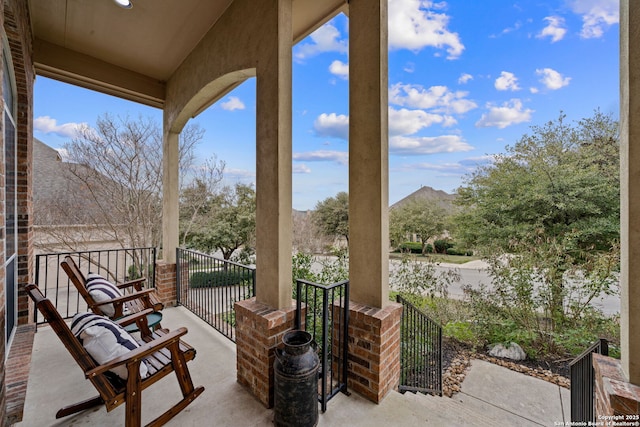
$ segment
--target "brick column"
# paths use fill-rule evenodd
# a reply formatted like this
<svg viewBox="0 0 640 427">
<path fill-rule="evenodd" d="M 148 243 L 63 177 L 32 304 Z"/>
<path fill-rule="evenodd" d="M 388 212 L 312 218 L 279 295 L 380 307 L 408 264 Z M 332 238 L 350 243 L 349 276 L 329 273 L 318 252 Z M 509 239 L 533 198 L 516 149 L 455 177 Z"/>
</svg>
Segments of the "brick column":
<svg viewBox="0 0 640 427">
<path fill-rule="evenodd" d="M 281 344 L 283 335 L 294 327 L 295 315 L 295 306 L 293 300 L 290 308 L 278 310 L 273 309 L 264 304 L 256 302 L 256 297 L 235 303 L 236 319 L 237 381 L 244 386 L 268 408 L 273 407 L 274 385 L 274 374 L 273 365 L 275 358 L 275 349 Z"/>
<path fill-rule="evenodd" d="M 604 416 L 621 417 L 612 419 L 612 421 L 625 421 L 624 415 L 636 415 L 640 414 L 640 386 L 629 383 L 626 379 L 622 369 L 622 365 L 620 360 L 598 354 L 593 354 L 592 358 L 595 375 L 596 400 L 595 404 L 596 416 L 596 421 L 602 421 Z"/>
<path fill-rule="evenodd" d="M 176 306 L 176 296 L 177 274 L 176 263 L 170 263 L 161 260 L 156 262 L 156 291 L 161 302 L 167 307 Z"/>
<path fill-rule="evenodd" d="M 396 303 L 391 303 L 382 309 L 374 308 L 358 303 L 350 302 L 349 337 L 348 387 L 353 391 L 357 392 L 375 403 L 379 403 L 386 396 L 389 391 L 398 387 L 400 376 L 400 326 L 402 306 Z"/>
</svg>

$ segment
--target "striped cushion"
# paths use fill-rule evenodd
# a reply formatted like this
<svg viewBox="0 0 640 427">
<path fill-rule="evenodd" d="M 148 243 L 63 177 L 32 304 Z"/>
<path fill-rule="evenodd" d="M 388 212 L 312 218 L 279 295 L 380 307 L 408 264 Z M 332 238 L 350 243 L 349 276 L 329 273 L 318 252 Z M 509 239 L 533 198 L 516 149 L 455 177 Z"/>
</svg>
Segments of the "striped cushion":
<svg viewBox="0 0 640 427">
<path fill-rule="evenodd" d="M 100 275 L 93 273 L 89 273 L 87 276 L 85 287 L 95 302 L 101 302 L 111 300 L 111 299 L 123 296 L 122 292 L 111 282 L 110 282 Z M 115 308 L 113 304 L 106 304 L 98 307 L 105 316 L 113 317 L 115 313 Z"/>
<path fill-rule="evenodd" d="M 139 345 L 129 333 L 109 319 L 89 312 L 87 313 L 79 313 L 75 315 L 72 321 L 71 328 L 72 333 L 79 339 L 83 346 L 98 364 L 103 364 L 113 359 L 139 347 Z M 126 380 L 128 376 L 127 368 L 123 365 L 110 370 L 121 379 Z M 148 373 L 148 369 L 144 361 L 140 366 L 140 374 L 141 378 L 145 378 Z"/>
</svg>

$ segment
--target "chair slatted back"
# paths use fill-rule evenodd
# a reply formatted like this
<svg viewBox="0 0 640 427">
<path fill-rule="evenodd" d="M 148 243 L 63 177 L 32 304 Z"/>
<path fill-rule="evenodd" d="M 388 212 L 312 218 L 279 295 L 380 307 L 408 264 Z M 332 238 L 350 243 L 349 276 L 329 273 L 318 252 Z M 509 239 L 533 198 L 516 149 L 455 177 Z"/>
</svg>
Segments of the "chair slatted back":
<svg viewBox="0 0 640 427">
<path fill-rule="evenodd" d="M 38 309 L 82 370 L 85 373 L 99 366 L 84 348 L 80 342 L 71 331 L 69 327 L 53 305 L 51 301 L 44 297 L 40 290 L 36 285 L 31 284 L 26 286 L 27 293 L 34 302 L 37 309 Z M 105 375 L 97 375 L 89 378 L 106 402 L 118 394 L 114 387 Z"/>
</svg>

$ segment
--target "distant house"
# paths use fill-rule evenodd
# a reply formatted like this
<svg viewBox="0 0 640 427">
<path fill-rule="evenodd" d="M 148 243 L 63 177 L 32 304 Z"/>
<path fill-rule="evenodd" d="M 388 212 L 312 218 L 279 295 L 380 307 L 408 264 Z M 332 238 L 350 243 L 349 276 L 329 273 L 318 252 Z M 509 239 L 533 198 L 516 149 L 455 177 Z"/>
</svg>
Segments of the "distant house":
<svg viewBox="0 0 640 427">
<path fill-rule="evenodd" d="M 109 232 L 105 232 L 105 227 L 95 226 L 102 222 L 103 210 L 88 193 L 88 188 L 73 175 L 72 170 L 81 166 L 65 162 L 59 152 L 34 137 L 33 144 L 33 189 L 34 245 L 37 253 L 71 250 L 101 249 L 119 247 L 118 243 Z"/>
</svg>

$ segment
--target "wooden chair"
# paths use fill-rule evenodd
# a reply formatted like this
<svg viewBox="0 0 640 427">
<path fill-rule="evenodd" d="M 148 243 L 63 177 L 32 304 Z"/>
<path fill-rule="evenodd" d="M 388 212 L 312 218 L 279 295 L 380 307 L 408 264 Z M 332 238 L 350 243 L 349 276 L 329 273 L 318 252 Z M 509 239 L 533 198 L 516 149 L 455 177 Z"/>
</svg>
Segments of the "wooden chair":
<svg viewBox="0 0 640 427">
<path fill-rule="evenodd" d="M 132 314 L 140 312 L 147 309 L 151 309 L 156 312 L 162 310 L 164 306 L 159 300 L 154 289 L 143 289 L 144 277 L 138 279 L 132 280 L 116 285 L 121 290 L 127 290 L 131 291 L 120 297 L 101 302 L 96 302 L 86 289 L 86 278 L 75 262 L 72 257 L 67 255 L 61 263 L 63 269 L 80 294 L 88 305 L 90 310 L 97 314 L 103 314 L 100 309 L 100 305 L 113 304 L 116 313 L 110 318 L 115 319 L 122 317 L 125 313 Z"/>
<path fill-rule="evenodd" d="M 84 348 L 79 340 L 75 337 L 50 300 L 46 299 L 36 285 L 31 284 L 26 287 L 28 294 L 84 373 L 98 391 L 100 395 L 61 409 L 56 414 L 57 419 L 103 404 L 108 412 L 125 403 L 125 427 L 137 427 L 141 425 L 141 417 L 142 391 L 174 371 L 184 398 L 146 426 L 162 426 L 185 408 L 204 391 L 204 387 L 194 387 L 186 362 L 195 358 L 195 349 L 179 339 L 187 333 L 187 329 L 183 327 L 171 332 L 165 329 L 152 332 L 145 326 L 146 316 L 152 310 L 147 310 L 115 321 L 122 326 L 136 322 L 142 332 L 140 341 L 141 347 L 101 365 L 97 364 Z M 126 366 L 129 379 L 116 381 L 106 372 L 118 366 Z M 146 378 L 140 378 L 139 368 L 144 359 L 150 372 Z"/>
</svg>

